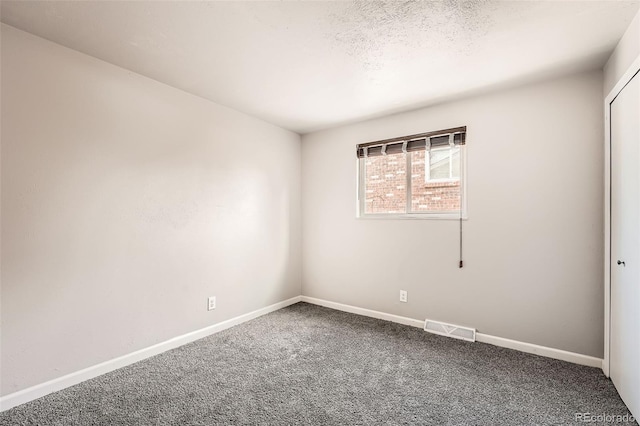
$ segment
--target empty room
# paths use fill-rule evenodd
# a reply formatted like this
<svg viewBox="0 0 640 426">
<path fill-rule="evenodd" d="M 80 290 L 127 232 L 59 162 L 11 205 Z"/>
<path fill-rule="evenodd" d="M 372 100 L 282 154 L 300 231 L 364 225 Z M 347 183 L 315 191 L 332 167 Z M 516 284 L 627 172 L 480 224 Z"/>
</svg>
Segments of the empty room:
<svg viewBox="0 0 640 426">
<path fill-rule="evenodd" d="M 638 424 L 640 397 L 640 0 L 607 1 L 1 1 L 0 174 L 0 425 L 352 425 L 499 425 Z"/>
</svg>

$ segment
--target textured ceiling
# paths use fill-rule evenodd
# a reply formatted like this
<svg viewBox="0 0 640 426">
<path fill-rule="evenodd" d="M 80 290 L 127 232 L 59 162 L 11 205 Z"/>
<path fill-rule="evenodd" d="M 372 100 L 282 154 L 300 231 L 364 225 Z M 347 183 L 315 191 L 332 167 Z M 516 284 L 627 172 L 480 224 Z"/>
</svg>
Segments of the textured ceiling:
<svg viewBox="0 0 640 426">
<path fill-rule="evenodd" d="M 601 68 L 640 6 L 637 1 L 562 1 L 498 2 L 494 1 L 292 2 L 99 2 L 93 1 L 75 2 L 1 1 L 2 22 L 55 42 L 300 133 L 423 106 L 472 93 L 577 71 Z"/>
</svg>

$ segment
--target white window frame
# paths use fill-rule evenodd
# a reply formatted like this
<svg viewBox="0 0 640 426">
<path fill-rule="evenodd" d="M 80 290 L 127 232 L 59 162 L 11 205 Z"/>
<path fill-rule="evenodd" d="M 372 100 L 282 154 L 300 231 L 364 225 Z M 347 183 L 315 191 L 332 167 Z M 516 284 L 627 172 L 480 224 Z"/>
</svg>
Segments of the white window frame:
<svg viewBox="0 0 640 426">
<path fill-rule="evenodd" d="M 467 154 L 466 145 L 458 145 L 460 148 L 460 186 L 462 202 L 462 209 L 453 211 L 443 212 L 411 212 L 411 152 L 405 154 L 406 166 L 406 174 L 407 205 L 405 213 L 365 213 L 366 194 L 365 175 L 366 157 L 358 158 L 356 162 L 357 177 L 356 218 L 365 220 L 374 219 L 390 219 L 429 220 L 433 219 L 440 220 L 451 220 L 468 219 L 467 198 L 468 194 L 467 189 Z M 425 170 L 427 169 L 426 164 L 427 155 L 425 155 Z"/>
<path fill-rule="evenodd" d="M 452 177 L 453 169 L 453 148 L 449 146 L 439 147 L 433 148 L 425 153 L 425 183 L 441 183 L 456 182 L 460 180 L 460 178 Z M 445 150 L 449 151 L 449 178 L 430 179 L 430 174 L 431 164 L 430 161 L 431 153 L 435 151 L 445 151 Z M 462 162 L 462 153 L 463 149 L 458 144 L 454 147 L 460 149 L 461 157 L 460 156 Z"/>
</svg>

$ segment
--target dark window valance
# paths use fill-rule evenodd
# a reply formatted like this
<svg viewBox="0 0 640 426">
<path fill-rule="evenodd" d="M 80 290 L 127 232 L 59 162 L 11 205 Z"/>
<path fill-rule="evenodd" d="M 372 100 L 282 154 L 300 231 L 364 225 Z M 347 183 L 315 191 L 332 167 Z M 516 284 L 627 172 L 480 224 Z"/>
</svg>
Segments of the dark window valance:
<svg viewBox="0 0 640 426">
<path fill-rule="evenodd" d="M 466 126 L 462 127 L 448 129 L 395 138 L 360 144 L 357 145 L 357 157 L 362 158 L 366 156 L 380 156 L 385 154 L 396 154 L 404 151 L 409 152 L 425 150 L 429 140 L 431 148 L 444 146 L 450 144 L 450 138 L 453 134 L 453 143 L 456 145 L 464 145 L 466 142 Z"/>
</svg>

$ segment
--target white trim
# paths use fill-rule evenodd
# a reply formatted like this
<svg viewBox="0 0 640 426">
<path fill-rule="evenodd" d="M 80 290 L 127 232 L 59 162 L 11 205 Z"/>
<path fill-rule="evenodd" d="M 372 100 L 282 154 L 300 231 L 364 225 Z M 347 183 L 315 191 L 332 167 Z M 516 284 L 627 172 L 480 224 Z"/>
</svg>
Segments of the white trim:
<svg viewBox="0 0 640 426">
<path fill-rule="evenodd" d="M 602 368 L 603 359 L 599 358 L 558 349 L 538 345 L 480 333 L 476 333 L 476 341 L 486 343 L 505 348 L 517 350 L 521 352 L 529 353 L 582 365 L 599 368 Z"/>
<path fill-rule="evenodd" d="M 423 328 L 424 324 L 424 321 L 382 312 L 344 304 L 306 296 L 302 296 L 301 301 L 316 305 L 322 306 L 337 310 L 346 312 L 384 320 L 402 324 L 419 328 Z"/>
<path fill-rule="evenodd" d="M 451 212 L 449 213 L 412 213 L 408 214 L 402 213 L 373 214 L 367 214 L 355 218 L 358 220 L 377 220 L 381 219 L 394 220 L 452 220 L 460 221 L 460 212 Z M 465 214 L 462 218 L 464 220 L 468 220 L 468 218 Z"/>
<path fill-rule="evenodd" d="M 611 158 L 610 135 L 610 103 L 608 96 L 604 106 L 605 114 L 605 138 L 604 171 L 604 267 L 603 271 L 604 277 L 604 357 L 602 367 L 605 376 L 609 377 L 609 345 L 610 341 L 609 337 L 610 327 L 610 273 L 611 267 L 610 263 L 611 259 L 610 229 L 611 213 L 610 187 L 611 173 L 610 166 Z"/>
<path fill-rule="evenodd" d="M 604 185 L 604 272 L 604 317 L 605 321 L 604 328 L 604 358 L 602 364 L 602 368 L 605 375 L 609 378 L 610 364 L 610 298 L 611 284 L 610 280 L 611 266 L 611 210 L 611 184 L 610 179 L 611 175 L 610 164 L 611 166 L 610 114 L 610 105 L 622 90 L 628 83 L 640 70 L 640 56 L 638 56 L 609 93 L 605 99 L 604 103 L 605 119 L 605 132 Z"/>
<path fill-rule="evenodd" d="M 632 78 L 640 69 L 640 54 L 629 67 L 613 88 L 609 93 L 605 99 L 605 105 L 609 105 Z"/>
<path fill-rule="evenodd" d="M 511 349 L 569 362 L 592 367 L 602 368 L 603 364 L 603 360 L 599 358 L 558 349 L 538 345 L 504 338 L 486 334 L 476 333 L 476 341 Z M 420 328 L 424 327 L 424 321 L 386 313 L 311 297 L 303 296 L 301 301 L 342 311 L 389 321 Z"/>
<path fill-rule="evenodd" d="M 219 332 L 253 319 L 278 310 L 301 301 L 302 296 L 297 296 L 254 311 L 221 322 L 165 341 L 84 369 L 66 375 L 19 391 L 0 398 L 0 412 L 66 388 L 145 359 Z"/>
<path fill-rule="evenodd" d="M 292 298 L 222 322 L 168 340 L 151 346 L 49 381 L 5 396 L 0 398 L 0 412 L 96 377 L 175 348 L 216 333 L 299 302 L 305 302 L 326 307 L 337 310 L 398 323 L 423 329 L 424 321 L 311 297 L 305 296 L 297 296 Z M 484 334 L 476 333 L 477 341 L 583 365 L 605 368 L 602 359 L 566 351 Z"/>
</svg>

